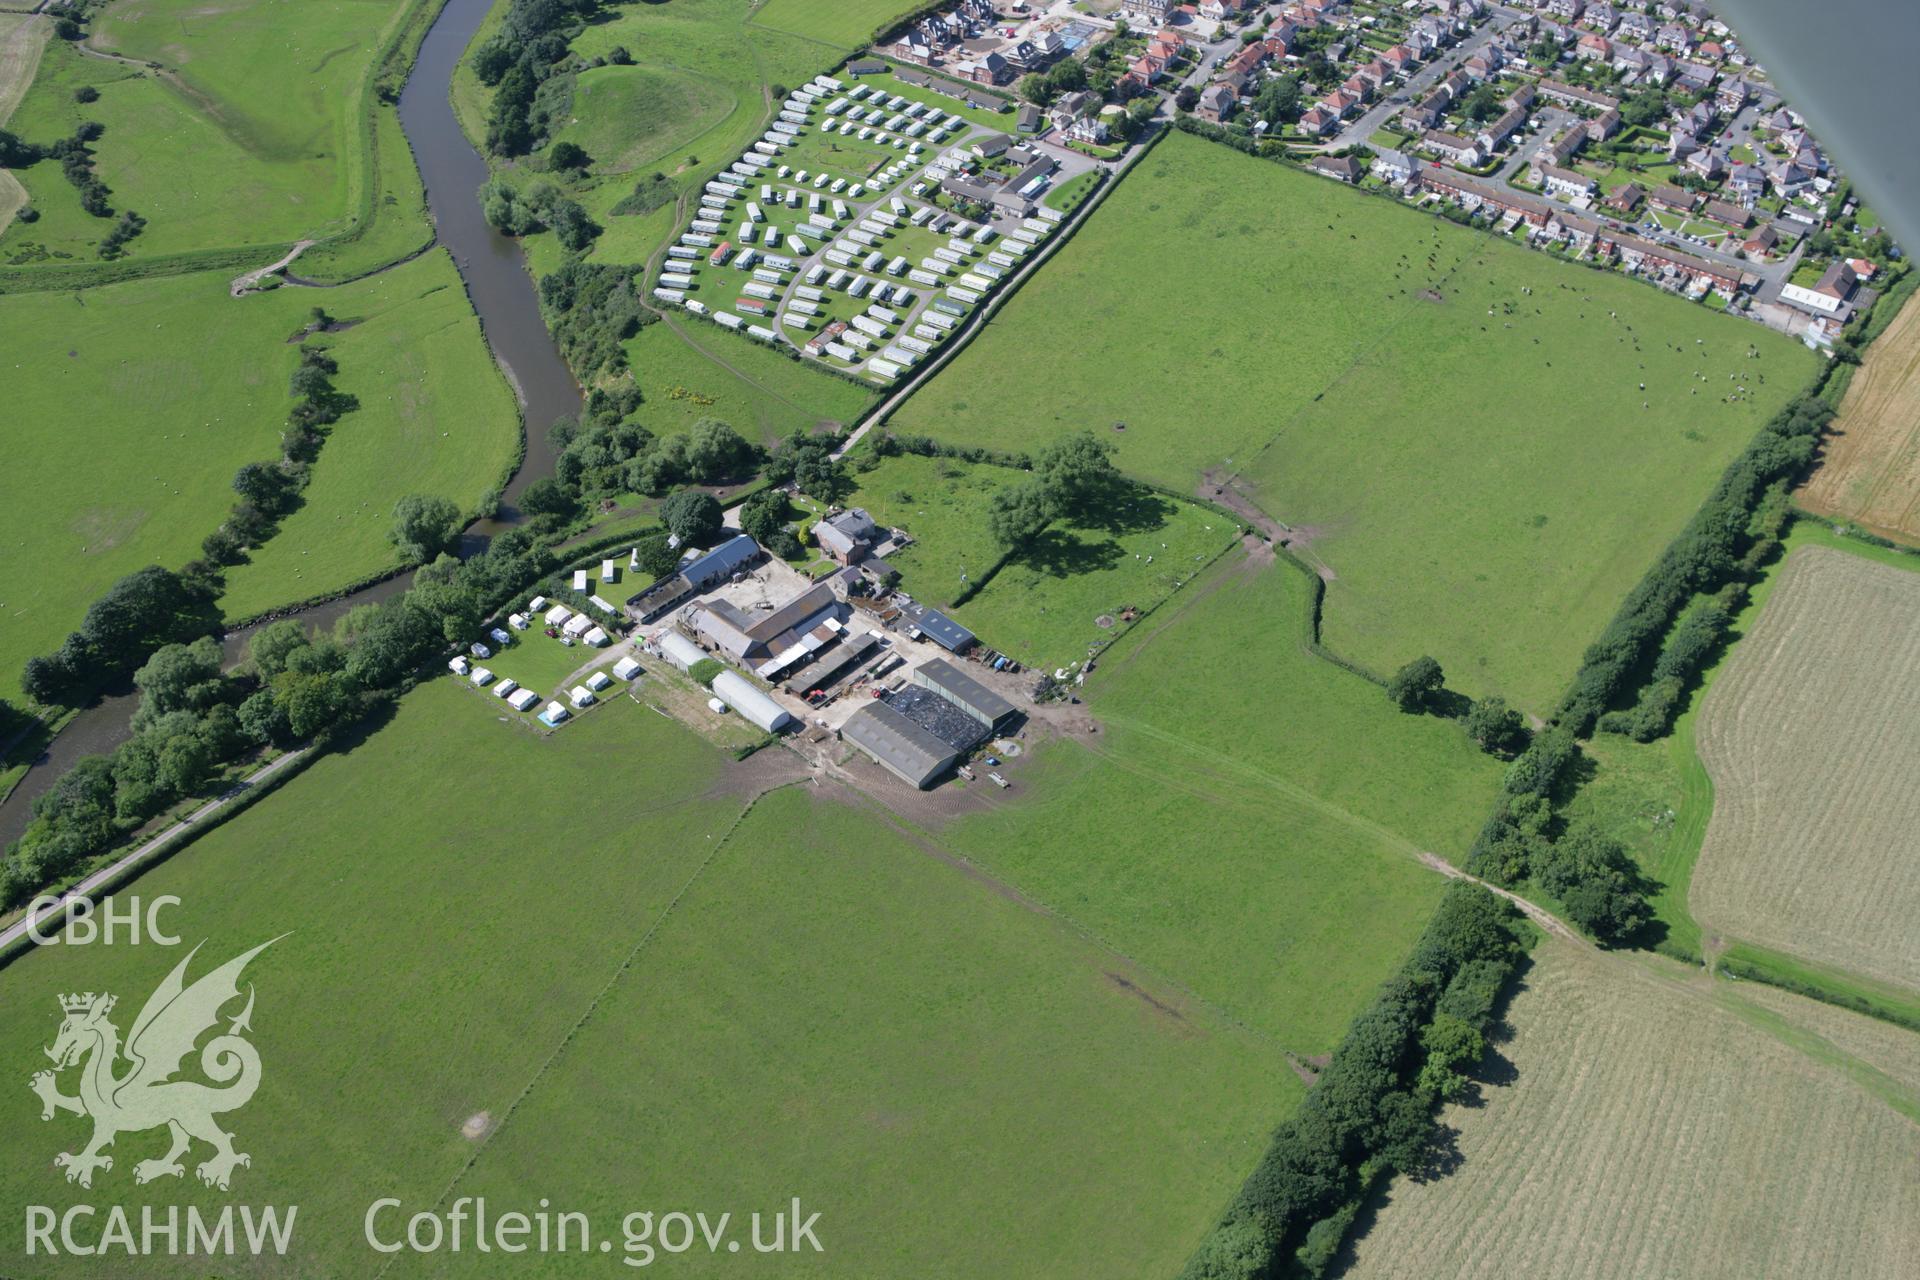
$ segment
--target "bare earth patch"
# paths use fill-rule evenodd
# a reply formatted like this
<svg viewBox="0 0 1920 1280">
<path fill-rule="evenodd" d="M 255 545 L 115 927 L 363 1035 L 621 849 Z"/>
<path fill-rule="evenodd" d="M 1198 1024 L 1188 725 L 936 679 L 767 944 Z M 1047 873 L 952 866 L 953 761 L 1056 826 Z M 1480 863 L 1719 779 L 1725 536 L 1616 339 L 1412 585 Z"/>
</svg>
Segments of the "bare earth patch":
<svg viewBox="0 0 1920 1280">
<path fill-rule="evenodd" d="M 490 1111 L 483 1110 L 469 1117 L 461 1127 L 462 1136 L 471 1141 L 476 1141 L 483 1137 L 491 1130 L 493 1123 Z"/>
</svg>

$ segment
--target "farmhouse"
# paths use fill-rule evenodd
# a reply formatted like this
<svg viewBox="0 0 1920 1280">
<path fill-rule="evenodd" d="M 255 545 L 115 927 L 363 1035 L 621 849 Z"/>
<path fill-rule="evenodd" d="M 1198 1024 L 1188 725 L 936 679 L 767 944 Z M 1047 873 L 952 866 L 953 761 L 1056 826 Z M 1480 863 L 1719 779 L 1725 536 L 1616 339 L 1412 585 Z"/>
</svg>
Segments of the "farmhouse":
<svg viewBox="0 0 1920 1280">
<path fill-rule="evenodd" d="M 877 527 L 865 509 L 856 508 L 837 513 L 817 523 L 814 530 L 816 539 L 824 552 L 843 566 L 853 564 L 866 557 L 877 539 Z"/>
</svg>

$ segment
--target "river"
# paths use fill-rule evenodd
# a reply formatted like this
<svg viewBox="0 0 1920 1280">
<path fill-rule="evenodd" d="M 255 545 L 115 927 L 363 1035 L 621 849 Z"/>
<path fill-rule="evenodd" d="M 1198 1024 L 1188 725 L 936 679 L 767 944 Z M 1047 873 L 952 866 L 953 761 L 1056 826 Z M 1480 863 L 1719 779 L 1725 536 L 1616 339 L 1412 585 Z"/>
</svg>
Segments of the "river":
<svg viewBox="0 0 1920 1280">
<path fill-rule="evenodd" d="M 530 481 L 551 473 L 555 456 L 547 441 L 547 428 L 561 416 L 578 415 L 582 394 L 540 317 L 536 291 L 519 246 L 486 224 L 476 193 L 488 176 L 487 164 L 461 131 L 450 100 L 451 76 L 491 6 L 492 0 L 448 0 L 424 41 L 399 103 L 399 116 L 423 179 L 439 243 L 448 250 L 462 276 L 492 352 L 520 400 L 527 437 L 524 461 L 505 489 L 500 517 L 472 525 L 462 542 L 463 555 L 485 547 L 488 537 L 522 519 L 513 504 Z M 29 821 L 31 803 L 83 756 L 107 753 L 128 737 L 138 694 L 124 691 L 105 697 L 73 718 L 0 807 L 0 848 L 20 835 Z M 324 629 L 354 607 L 390 598 L 405 589 L 407 577 L 401 576 L 290 615 Z M 229 632 L 222 641 L 229 664 L 241 660 L 251 629 Z"/>
</svg>

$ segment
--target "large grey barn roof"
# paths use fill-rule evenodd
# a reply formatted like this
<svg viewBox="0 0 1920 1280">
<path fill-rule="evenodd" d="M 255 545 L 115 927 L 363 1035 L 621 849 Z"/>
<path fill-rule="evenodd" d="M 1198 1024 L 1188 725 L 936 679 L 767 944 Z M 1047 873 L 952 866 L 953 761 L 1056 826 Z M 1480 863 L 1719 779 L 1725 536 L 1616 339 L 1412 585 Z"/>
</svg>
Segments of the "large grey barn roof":
<svg viewBox="0 0 1920 1280">
<path fill-rule="evenodd" d="M 1014 713 L 1015 706 L 945 660 L 933 659 L 919 667 L 916 674 L 930 686 L 988 725 L 993 726 Z"/>
<path fill-rule="evenodd" d="M 841 735 L 866 751 L 885 767 L 918 787 L 923 788 L 956 757 L 954 749 L 882 702 L 873 702 L 859 709 L 842 726 Z"/>
</svg>

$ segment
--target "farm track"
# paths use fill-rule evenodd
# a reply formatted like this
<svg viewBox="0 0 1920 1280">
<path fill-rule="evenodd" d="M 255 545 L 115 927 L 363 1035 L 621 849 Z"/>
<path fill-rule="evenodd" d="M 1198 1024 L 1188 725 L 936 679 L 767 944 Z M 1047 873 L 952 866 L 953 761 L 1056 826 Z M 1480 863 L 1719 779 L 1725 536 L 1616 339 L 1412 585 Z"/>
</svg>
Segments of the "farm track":
<svg viewBox="0 0 1920 1280">
<path fill-rule="evenodd" d="M 1871 346 L 1847 389 L 1835 421 L 1830 425 L 1819 465 L 1796 495 L 1801 504 L 1816 514 L 1853 520 L 1876 534 L 1910 543 L 1920 542 L 1920 305 L 1909 300 L 1890 326 Z"/>
</svg>

